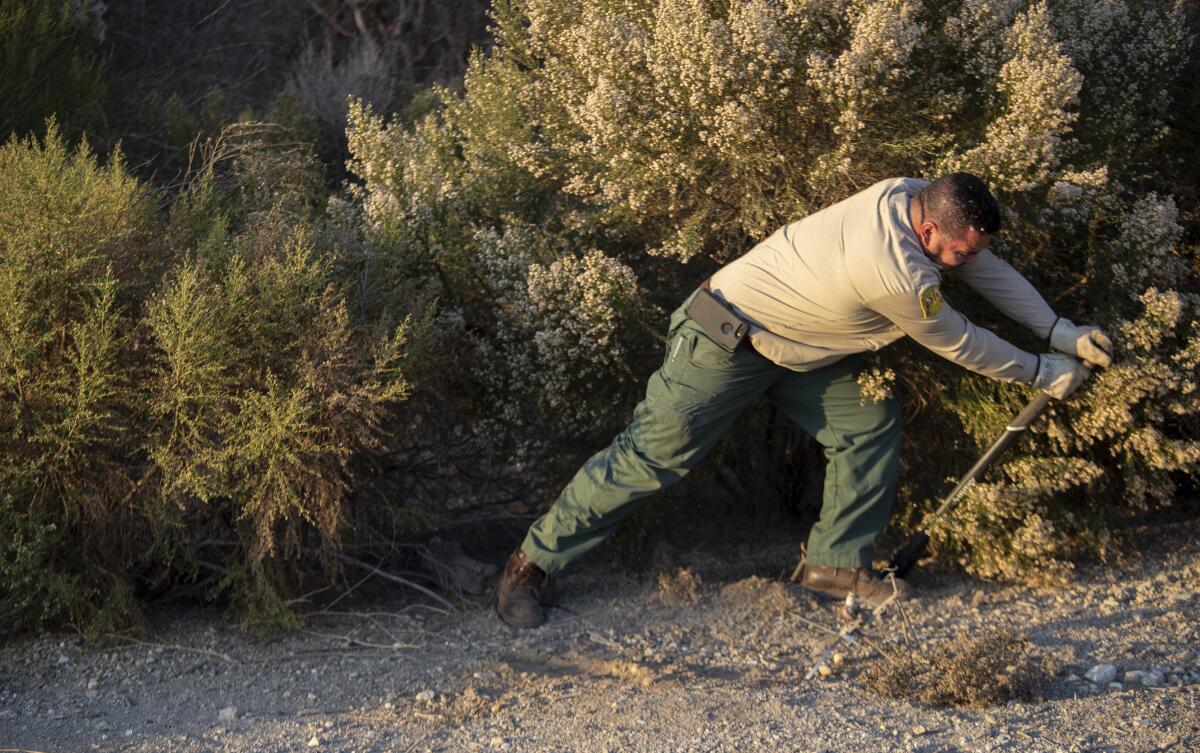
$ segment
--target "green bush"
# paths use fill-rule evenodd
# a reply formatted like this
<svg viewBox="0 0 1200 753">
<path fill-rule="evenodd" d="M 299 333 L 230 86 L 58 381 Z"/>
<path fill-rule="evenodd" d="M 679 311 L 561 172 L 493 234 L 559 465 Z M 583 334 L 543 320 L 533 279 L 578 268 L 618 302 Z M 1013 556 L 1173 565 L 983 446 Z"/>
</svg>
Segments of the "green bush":
<svg viewBox="0 0 1200 753">
<path fill-rule="evenodd" d="M 302 151 L 280 150 L 242 131 L 209 148 L 205 168 L 174 203 L 170 218 L 158 218 L 146 189 L 126 172 L 118 153 L 103 167 L 84 146 L 70 153 L 52 123 L 44 142 L 10 140 L 0 151 L 0 485 L 6 490 L 0 509 L 0 607 L 8 628 L 68 622 L 95 633 L 136 620 L 139 599 L 187 582 L 203 587 L 209 599 L 225 593 L 259 622 L 285 619 L 287 600 L 301 583 L 335 575 L 333 554 L 371 535 L 370 517 L 354 506 L 358 482 L 375 474 L 429 334 L 428 302 L 398 269 L 380 269 L 401 281 L 393 290 L 371 292 L 359 285 L 367 252 L 320 203 L 319 171 Z"/>
<path fill-rule="evenodd" d="M 478 347 L 492 371 L 477 380 L 511 432 L 549 430 L 592 443 L 628 415 L 610 406 L 633 406 L 629 395 L 655 360 L 643 337 L 646 312 L 668 308 L 718 264 L 737 256 L 771 230 L 885 177 L 971 170 L 988 179 L 1007 210 L 1006 230 L 995 246 L 1069 318 L 1105 324 L 1121 343 L 1120 365 L 1055 412 L 1043 436 L 1017 450 L 937 533 L 947 554 L 981 575 L 1018 576 L 1059 569 L 1081 551 L 1110 552 L 1112 523 L 1172 499 L 1173 484 L 1191 474 L 1197 411 L 1190 397 L 1197 374 L 1190 328 L 1195 265 L 1185 245 L 1162 150 L 1179 143 L 1166 126 L 1173 83 L 1189 60 L 1192 30 L 1182 5 L 1166 0 L 1066 0 L 819 2 L 680 0 L 507 0 L 494 4 L 495 48 L 472 58 L 461 94 L 442 90 L 443 106 L 412 129 L 352 110 L 349 137 L 368 233 L 375 245 L 429 260 L 444 280 L 444 300 L 481 339 Z M 1029 396 L 1026 388 L 991 384 L 902 346 L 884 357 L 898 374 L 911 413 L 905 489 L 910 512 L 925 510 L 947 475 L 960 472 Z M 616 286 L 597 286 L 583 307 L 557 287 L 554 306 L 532 306 L 550 263 L 572 277 L 602 257 Z M 950 300 L 1030 350 L 1044 347 L 952 289 Z M 563 315 L 613 323 L 598 339 L 579 321 L 564 326 Z M 1113 412 L 1128 419 L 1105 423 L 1107 435 L 1086 427 Z M 888 389 L 885 368 L 872 373 L 871 393 Z M 517 422 L 510 405 L 545 405 Z M 608 420 L 580 406 L 608 404 Z M 965 430 L 947 438 L 947 421 Z"/>
<path fill-rule="evenodd" d="M 265 619 L 251 611 L 286 614 L 283 600 L 308 577 L 326 578 L 337 571 L 332 554 L 372 534 L 352 502 L 357 484 L 374 472 L 372 460 L 386 453 L 397 406 L 410 395 L 412 376 L 429 333 L 427 303 L 418 296 L 395 299 L 413 291 L 401 284 L 387 294 L 367 295 L 358 283 L 366 253 L 321 206 L 320 171 L 302 149 L 280 149 L 261 140 L 262 132 L 255 127 L 211 148 L 206 169 L 176 205 L 171 225 L 180 241 L 178 260 L 149 304 L 146 321 L 149 356 L 148 405 L 154 429 L 148 445 L 163 501 L 193 535 L 182 543 L 184 561 L 217 559 L 227 570 L 209 595 L 229 589 L 252 621 Z"/>
<path fill-rule="evenodd" d="M 14 134 L 23 137 L 31 132 L 40 132 L 47 117 L 54 116 L 73 133 L 101 122 L 107 79 L 98 51 L 104 32 L 99 4 L 86 0 L 1 0 L 0 5 L 0 99 L 5 105 L 0 111 L 0 140 Z"/>
<path fill-rule="evenodd" d="M 0 150 L 0 435 L 0 485 L 7 495 L 0 519 L 1 537 L 11 549 L 0 584 L 6 602 L 25 611 L 25 619 L 82 619 L 120 592 L 121 575 L 142 558 L 138 518 L 144 499 L 143 469 L 137 462 L 145 424 L 137 380 L 143 368 L 136 355 L 137 306 L 159 261 L 151 240 L 155 222 L 145 190 L 126 173 L 118 153 L 103 167 L 84 145 L 71 154 L 51 121 L 44 141 L 10 139 Z"/>
<path fill-rule="evenodd" d="M 336 550 L 346 521 L 342 504 L 348 492 L 357 454 L 380 449 L 387 410 L 409 394 L 405 368 L 414 327 L 410 319 L 372 332 L 354 332 L 345 296 L 334 278 L 331 260 L 317 251 L 308 228 L 289 226 L 278 214 L 267 214 L 238 235 L 206 239 L 208 246 L 173 270 L 161 294 L 152 301 L 147 320 L 150 341 L 156 349 L 154 389 L 151 410 L 159 430 L 151 442 L 151 456 L 161 473 L 162 495 L 182 507 L 213 505 L 233 519 L 235 537 L 252 564 L 268 556 L 299 556 L 303 529 L 315 530 L 321 539 L 313 545 Z"/>
</svg>

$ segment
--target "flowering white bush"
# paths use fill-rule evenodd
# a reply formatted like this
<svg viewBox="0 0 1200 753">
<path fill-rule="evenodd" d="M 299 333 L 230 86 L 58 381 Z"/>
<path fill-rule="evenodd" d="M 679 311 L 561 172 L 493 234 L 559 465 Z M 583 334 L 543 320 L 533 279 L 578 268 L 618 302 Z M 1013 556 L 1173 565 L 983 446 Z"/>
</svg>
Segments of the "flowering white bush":
<svg viewBox="0 0 1200 753">
<path fill-rule="evenodd" d="M 1065 317 L 1106 325 L 1120 342 L 1118 364 L 1052 415 L 1045 431 L 1001 468 L 944 529 L 946 551 L 982 573 L 1011 576 L 1068 556 L 1079 542 L 1103 550 L 1112 519 L 1167 500 L 1194 454 L 1197 356 L 1188 322 L 1195 303 L 1181 291 L 1195 284 L 1193 260 L 1181 245 L 1184 218 L 1161 170 L 1171 85 L 1191 55 L 1187 12 L 1176 0 L 965 0 L 931 5 L 910 0 L 510 0 L 494 5 L 495 48 L 472 58 L 462 92 L 441 91 L 443 107 L 411 131 L 352 107 L 350 141 L 364 214 L 379 244 L 431 262 L 443 284 L 445 305 L 460 311 L 479 348 L 477 379 L 506 421 L 572 431 L 601 422 L 655 364 L 639 357 L 645 311 L 673 307 L 709 270 L 744 251 L 776 227 L 895 174 L 932 178 L 949 169 L 969 169 L 987 178 L 1006 208 L 1006 226 L 996 247 L 1038 286 Z M 938 426 L 913 421 L 910 436 L 933 434 L 967 454 L 1028 398 L 1023 387 L 977 385 L 976 378 L 918 358 L 894 364 L 896 371 L 922 370 L 937 379 L 905 379 Z M 864 394 L 876 399 L 890 389 L 889 370 L 864 375 Z M 935 385 L 956 380 L 955 398 L 932 399 Z M 936 479 L 926 478 L 911 501 L 934 495 Z M 967 434 L 949 438 L 945 421 L 958 418 Z M 1012 329 L 1003 331 L 1030 349 L 1045 348 Z M 1114 433 L 1102 438 L 1088 433 L 1094 424 Z"/>
<path fill-rule="evenodd" d="M 578 439 L 611 427 L 613 415 L 626 414 L 630 408 L 628 390 L 635 384 L 627 364 L 632 336 L 640 335 L 636 320 L 645 319 L 644 295 L 631 268 L 593 248 L 580 257 L 568 256 L 544 262 L 537 259 L 550 256 L 545 242 L 533 228 L 513 225 L 502 236 L 490 231 L 479 231 L 476 235 L 479 269 L 495 301 L 493 326 L 476 340 L 480 355 L 474 361 L 474 375 L 485 388 L 487 401 L 495 405 L 511 432 L 550 441 L 552 433 Z"/>
<path fill-rule="evenodd" d="M 944 162 L 945 168 L 971 171 L 986 177 L 994 190 L 1022 191 L 1044 184 L 1054 175 L 1061 162 L 1061 140 L 1077 117 L 1072 109 L 1084 81 L 1055 37 L 1045 4 L 1039 3 L 1018 16 L 1004 36 L 1004 55 L 1007 59 L 1000 68 L 995 86 L 1002 103 L 999 116 L 988 125 L 982 142 L 959 157 L 952 156 Z"/>
</svg>

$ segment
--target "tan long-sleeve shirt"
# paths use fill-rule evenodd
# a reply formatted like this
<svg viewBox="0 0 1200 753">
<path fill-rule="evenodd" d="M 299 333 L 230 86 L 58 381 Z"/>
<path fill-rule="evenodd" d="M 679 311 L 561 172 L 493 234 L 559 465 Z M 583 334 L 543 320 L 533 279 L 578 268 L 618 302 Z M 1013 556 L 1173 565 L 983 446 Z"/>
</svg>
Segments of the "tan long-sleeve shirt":
<svg viewBox="0 0 1200 753">
<path fill-rule="evenodd" d="M 1037 357 L 1011 344 L 986 329 L 977 327 L 940 298 L 941 268 L 922 251 L 909 217 L 909 200 L 928 183 L 923 180 L 900 178 L 883 181 L 797 222 L 786 225 L 711 277 L 711 289 L 751 323 L 750 337 L 755 349 L 775 363 L 796 371 L 810 371 L 854 353 L 877 350 L 906 335 L 936 353 L 964 367 L 999 380 L 1031 383 L 1036 375 Z M 1047 337 L 1057 315 L 1026 279 L 987 249 L 972 263 L 955 268 L 956 275 L 1011 318 L 1027 326 L 1040 337 Z"/>
</svg>

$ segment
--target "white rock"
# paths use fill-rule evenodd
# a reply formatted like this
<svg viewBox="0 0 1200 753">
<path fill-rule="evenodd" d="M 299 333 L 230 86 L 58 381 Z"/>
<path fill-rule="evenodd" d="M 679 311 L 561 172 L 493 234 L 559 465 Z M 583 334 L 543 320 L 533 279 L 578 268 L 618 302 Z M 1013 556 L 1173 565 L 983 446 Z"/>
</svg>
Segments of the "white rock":
<svg viewBox="0 0 1200 753">
<path fill-rule="evenodd" d="M 417 693 L 415 697 L 415 701 L 427 703 L 432 702 L 434 698 L 434 693 L 430 690 L 424 690 Z"/>
<path fill-rule="evenodd" d="M 1085 677 L 1090 681 L 1099 685 L 1107 684 L 1113 681 L 1117 675 L 1117 671 L 1114 665 L 1110 664 L 1101 664 L 1093 667 L 1085 673 Z"/>
<path fill-rule="evenodd" d="M 57 664 L 61 665 L 69 663 L 69 659 L 65 654 L 60 654 L 57 659 Z"/>
<path fill-rule="evenodd" d="M 98 680 L 95 678 L 90 678 L 87 684 L 87 690 L 96 690 L 98 687 Z"/>
<path fill-rule="evenodd" d="M 238 710 L 236 706 L 231 705 L 221 709 L 218 713 L 218 721 L 233 721 L 237 719 L 238 714 Z"/>
<path fill-rule="evenodd" d="M 307 744 L 308 747 L 316 747 L 320 745 L 320 741 L 316 735 L 315 735 L 310 738 Z"/>
</svg>

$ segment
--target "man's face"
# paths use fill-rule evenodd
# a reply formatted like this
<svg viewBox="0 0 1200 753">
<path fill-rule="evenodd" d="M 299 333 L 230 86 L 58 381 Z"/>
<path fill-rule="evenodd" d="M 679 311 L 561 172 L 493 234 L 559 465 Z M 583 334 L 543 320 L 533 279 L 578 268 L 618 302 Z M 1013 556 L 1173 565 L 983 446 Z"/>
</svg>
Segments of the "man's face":
<svg viewBox="0 0 1200 753">
<path fill-rule="evenodd" d="M 992 239 L 992 235 L 978 232 L 971 227 L 957 237 L 953 237 L 943 232 L 934 222 L 926 222 L 921 225 L 919 233 L 923 248 L 927 254 L 942 267 L 953 267 L 972 264 L 979 253 L 988 247 Z"/>
</svg>

